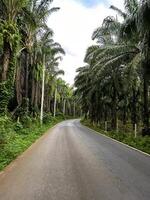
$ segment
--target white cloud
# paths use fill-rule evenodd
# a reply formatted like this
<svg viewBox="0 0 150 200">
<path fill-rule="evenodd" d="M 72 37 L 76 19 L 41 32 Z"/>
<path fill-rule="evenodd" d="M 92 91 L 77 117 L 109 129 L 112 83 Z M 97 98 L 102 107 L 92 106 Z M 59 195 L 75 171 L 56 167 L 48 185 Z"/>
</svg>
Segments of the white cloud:
<svg viewBox="0 0 150 200">
<path fill-rule="evenodd" d="M 73 84 L 74 80 L 75 74 L 76 69 L 84 65 L 83 61 L 86 50 L 88 46 L 92 44 L 91 36 L 95 28 L 99 26 L 104 18 L 109 15 L 117 15 L 113 11 L 109 9 L 107 5 L 101 3 L 95 7 L 89 8 L 85 7 L 77 1 L 73 0 L 54 0 L 53 6 L 59 6 L 61 9 L 56 13 L 51 16 L 48 21 L 48 25 L 54 30 L 55 34 L 54 39 L 62 45 L 66 52 L 66 55 L 63 60 L 60 64 L 60 68 L 64 70 L 65 74 L 64 78 L 68 83 Z M 110 5 L 112 4 L 121 8 L 123 7 L 123 0 L 110 0 Z"/>
</svg>

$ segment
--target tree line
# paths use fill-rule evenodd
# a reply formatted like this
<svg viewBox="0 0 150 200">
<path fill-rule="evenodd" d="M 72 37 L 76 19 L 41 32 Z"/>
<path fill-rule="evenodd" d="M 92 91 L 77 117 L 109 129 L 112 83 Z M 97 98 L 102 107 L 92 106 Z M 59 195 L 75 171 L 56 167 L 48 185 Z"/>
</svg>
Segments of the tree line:
<svg viewBox="0 0 150 200">
<path fill-rule="evenodd" d="M 27 115 L 38 116 L 41 109 L 41 120 L 43 115 L 43 111 L 52 113 L 54 116 L 59 112 L 64 114 L 73 115 L 73 107 L 74 103 L 73 94 L 73 89 L 58 76 L 64 74 L 64 72 L 58 68 L 59 62 L 65 53 L 60 44 L 54 41 L 53 36 L 54 34 L 52 29 L 47 24 L 47 20 L 50 15 L 59 10 L 59 7 L 52 7 L 52 0 L 1 0 L 0 3 L 0 114 L 5 115 L 10 114 L 15 118 L 21 117 Z"/>
<path fill-rule="evenodd" d="M 143 135 L 150 134 L 150 126 L 149 122 L 150 114 L 150 87 L 149 89 L 150 81 L 150 0 L 125 0 L 124 5 L 125 9 L 123 11 L 114 6 L 109 7 L 117 12 L 117 17 L 109 16 L 104 19 L 102 25 L 95 30 L 91 38 L 97 42 L 97 44 L 91 46 L 87 49 L 84 61 L 85 61 L 86 65 L 77 69 L 78 74 L 75 79 L 76 93 L 78 95 L 85 117 L 89 117 L 93 123 L 103 123 L 107 128 L 107 122 L 111 123 L 110 129 L 114 130 L 118 130 L 118 120 L 125 126 L 129 121 L 132 125 L 134 131 L 139 126 L 141 126 Z M 121 17 L 121 20 L 117 19 Z"/>
</svg>

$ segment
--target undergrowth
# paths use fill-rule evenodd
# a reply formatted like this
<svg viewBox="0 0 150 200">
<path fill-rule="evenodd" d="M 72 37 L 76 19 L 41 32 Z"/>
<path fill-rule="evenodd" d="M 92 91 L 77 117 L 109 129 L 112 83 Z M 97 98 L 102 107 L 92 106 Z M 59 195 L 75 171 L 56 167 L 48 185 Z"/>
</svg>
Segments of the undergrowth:
<svg viewBox="0 0 150 200">
<path fill-rule="evenodd" d="M 39 119 L 30 118 L 29 116 L 24 117 L 24 118 L 21 122 L 17 122 L 13 121 L 10 117 L 6 116 L 1 116 L 0 119 L 0 171 L 19 155 L 23 152 L 34 142 L 41 136 L 42 136 L 44 132 L 65 118 L 61 116 L 54 118 L 50 115 L 45 115 L 43 121 L 44 122 L 42 126 L 40 124 Z"/>
</svg>

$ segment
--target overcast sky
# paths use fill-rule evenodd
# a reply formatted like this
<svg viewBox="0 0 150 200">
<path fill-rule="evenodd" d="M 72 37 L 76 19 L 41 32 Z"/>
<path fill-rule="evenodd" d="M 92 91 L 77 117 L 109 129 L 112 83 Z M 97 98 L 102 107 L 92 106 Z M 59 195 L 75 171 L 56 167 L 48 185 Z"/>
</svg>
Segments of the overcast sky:
<svg viewBox="0 0 150 200">
<path fill-rule="evenodd" d="M 110 9 L 109 8 L 110 5 L 114 5 L 121 9 L 123 8 L 123 0 L 54 0 L 52 6 L 56 6 L 62 8 L 58 12 L 51 15 L 48 21 L 48 25 L 52 28 L 55 34 L 54 39 L 61 44 L 65 51 L 66 55 L 63 60 L 60 64 L 59 68 L 63 69 L 66 72 L 63 78 L 68 83 L 72 85 L 74 83 L 74 79 L 76 72 L 75 72 L 77 68 L 85 65 L 83 62 L 85 52 L 89 45 L 90 45 L 94 42 L 91 40 L 91 36 L 94 30 L 101 25 L 102 21 L 106 16 L 111 15 L 117 16 L 115 15 L 117 14 Z"/>
</svg>

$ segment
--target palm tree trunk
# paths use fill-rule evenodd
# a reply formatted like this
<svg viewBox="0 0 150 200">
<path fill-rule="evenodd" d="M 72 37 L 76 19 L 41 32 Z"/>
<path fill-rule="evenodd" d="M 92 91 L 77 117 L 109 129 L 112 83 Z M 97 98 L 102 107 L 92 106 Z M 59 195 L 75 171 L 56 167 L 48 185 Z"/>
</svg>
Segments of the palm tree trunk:
<svg viewBox="0 0 150 200">
<path fill-rule="evenodd" d="M 145 59 L 142 64 L 143 64 L 143 68 L 144 72 L 143 77 L 143 86 L 144 106 L 143 121 L 144 127 L 143 134 L 150 135 L 149 118 L 149 106 L 148 97 L 149 99 L 148 95 L 149 83 L 150 65 L 150 57 L 149 59 L 150 51 L 150 32 L 148 31 L 146 31 L 144 35 L 144 37 L 143 41 L 145 45 L 144 46 L 143 53 L 145 57 Z"/>
<path fill-rule="evenodd" d="M 111 125 L 113 130 L 116 130 L 117 128 L 117 93 L 115 88 L 113 89 L 113 93 L 112 108 L 112 120 Z"/>
<path fill-rule="evenodd" d="M 136 107 L 137 109 L 136 103 L 137 105 L 137 101 L 136 92 L 134 88 L 133 90 L 132 103 L 132 108 L 131 112 L 132 110 L 131 116 L 132 114 L 132 119 L 133 131 L 135 128 L 135 124 L 137 124 L 137 111 Z"/>
<path fill-rule="evenodd" d="M 7 74 L 8 70 L 11 57 L 11 51 L 10 44 L 6 41 L 4 41 L 3 50 L 4 54 L 3 52 L 3 55 L 2 68 L 3 66 L 2 71 L 1 80 L 4 81 L 7 79 Z"/>
<path fill-rule="evenodd" d="M 26 53 L 26 65 L 25 78 L 25 98 L 28 98 L 28 88 L 29 90 L 28 85 L 29 69 L 29 55 L 27 51 Z"/>
<path fill-rule="evenodd" d="M 37 109 L 38 105 L 38 89 L 39 91 L 38 81 L 36 81 L 36 83 L 34 84 L 36 84 L 35 88 L 35 92 L 34 105 Z"/>
<path fill-rule="evenodd" d="M 36 92 L 35 89 L 35 81 L 33 77 L 32 78 L 32 89 L 31 102 L 32 107 L 34 104 L 35 92 Z"/>
<path fill-rule="evenodd" d="M 148 84 L 147 75 L 148 74 L 144 73 L 144 82 L 143 86 L 144 86 L 143 90 L 144 94 L 143 93 L 144 97 L 144 120 L 143 121 L 144 125 L 144 129 L 148 130 L 149 128 L 149 110 L 148 95 Z"/>
<path fill-rule="evenodd" d="M 56 87 L 55 91 L 54 104 L 54 118 L 56 115 L 56 111 L 57 99 L 57 89 Z"/>
<path fill-rule="evenodd" d="M 65 116 L 66 106 L 66 99 L 64 99 L 63 104 L 63 113 Z"/>
<path fill-rule="evenodd" d="M 41 103 L 41 110 L 40 119 L 42 125 L 43 122 L 43 112 L 44 98 L 44 91 L 45 77 L 45 54 L 43 57 L 43 70 L 42 83 L 42 90 Z"/>
<path fill-rule="evenodd" d="M 21 73 L 21 68 L 20 70 L 21 66 L 21 60 L 20 58 L 18 64 L 19 62 L 19 64 L 17 68 L 16 69 L 16 82 L 15 80 L 16 84 L 15 83 L 16 91 L 16 96 L 18 105 L 20 105 L 22 103 L 22 99 L 21 86 L 21 77 L 20 79 Z"/>
<path fill-rule="evenodd" d="M 123 108 L 123 119 L 122 119 L 123 121 L 123 125 L 126 125 L 127 121 L 127 109 L 125 105 Z"/>
<path fill-rule="evenodd" d="M 104 120 L 107 121 L 108 119 L 108 109 L 107 111 L 108 108 L 105 104 L 104 111 Z"/>
<path fill-rule="evenodd" d="M 49 95 L 48 98 L 48 112 L 52 111 L 51 110 L 50 107 L 51 99 Z"/>
<path fill-rule="evenodd" d="M 74 105 L 73 114 L 75 118 L 76 115 L 76 105 L 74 101 Z"/>
</svg>

